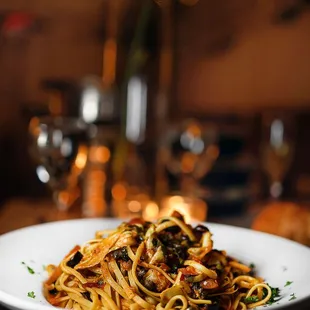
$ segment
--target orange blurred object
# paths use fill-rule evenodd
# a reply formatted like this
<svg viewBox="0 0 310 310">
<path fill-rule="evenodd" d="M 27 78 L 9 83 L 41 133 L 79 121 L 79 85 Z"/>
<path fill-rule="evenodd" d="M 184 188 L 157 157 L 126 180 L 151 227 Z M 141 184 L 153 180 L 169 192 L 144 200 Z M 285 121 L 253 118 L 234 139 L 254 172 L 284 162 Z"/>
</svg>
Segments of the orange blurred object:
<svg viewBox="0 0 310 310">
<path fill-rule="evenodd" d="M 310 210 L 305 207 L 303 207 L 291 202 L 272 202 L 266 206 L 254 220 L 252 225 L 252 229 L 276 235 L 293 240 L 306 245 L 310 246 Z"/>
</svg>

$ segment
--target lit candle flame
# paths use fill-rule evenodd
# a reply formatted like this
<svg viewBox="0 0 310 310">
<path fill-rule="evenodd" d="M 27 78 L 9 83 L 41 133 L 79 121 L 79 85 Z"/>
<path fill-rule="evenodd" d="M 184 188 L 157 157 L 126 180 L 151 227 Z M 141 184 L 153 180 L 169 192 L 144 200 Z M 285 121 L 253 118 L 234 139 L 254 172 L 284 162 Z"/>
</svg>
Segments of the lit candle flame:
<svg viewBox="0 0 310 310">
<path fill-rule="evenodd" d="M 207 213 L 207 206 L 205 202 L 200 199 L 196 198 L 177 196 L 168 196 L 163 199 L 162 203 L 162 207 L 160 211 L 159 216 L 166 216 L 170 215 L 175 211 L 176 211 L 183 215 L 186 222 L 201 221 L 205 221 Z"/>
</svg>

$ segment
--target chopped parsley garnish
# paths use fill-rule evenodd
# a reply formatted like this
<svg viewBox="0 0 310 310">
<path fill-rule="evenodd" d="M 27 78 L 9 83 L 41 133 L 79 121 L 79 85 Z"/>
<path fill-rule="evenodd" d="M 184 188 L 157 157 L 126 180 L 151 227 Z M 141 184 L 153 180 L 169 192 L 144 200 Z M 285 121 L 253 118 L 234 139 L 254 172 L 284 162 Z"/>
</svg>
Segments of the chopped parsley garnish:
<svg viewBox="0 0 310 310">
<path fill-rule="evenodd" d="M 252 269 L 254 269 L 256 267 L 254 263 L 252 263 L 248 266 Z"/>
<path fill-rule="evenodd" d="M 295 293 L 292 293 L 290 296 L 292 297 L 288 300 L 291 301 L 296 299 Z"/>
<path fill-rule="evenodd" d="M 30 292 L 28 292 L 27 296 L 31 298 L 35 298 L 36 297 L 34 292 L 32 291 Z"/>
<path fill-rule="evenodd" d="M 292 281 L 287 281 L 285 285 L 283 286 L 286 287 L 292 284 L 294 282 Z"/>
<path fill-rule="evenodd" d="M 260 299 L 256 296 L 250 296 L 246 298 L 244 298 L 243 302 L 246 304 L 255 303 L 253 302 L 258 302 L 259 300 Z"/>
<path fill-rule="evenodd" d="M 25 262 L 21 262 L 21 264 L 25 265 L 27 269 L 30 274 L 35 274 L 35 271 L 30 267 L 25 264 Z"/>
<path fill-rule="evenodd" d="M 268 302 L 266 303 L 269 304 L 269 305 L 274 303 L 278 301 L 279 299 L 280 301 L 280 292 L 279 288 L 275 288 L 271 287 L 268 283 L 267 285 L 270 287 L 271 291 L 271 296 Z M 267 295 L 267 290 L 265 289 L 263 289 L 263 297 L 264 299 Z"/>
<path fill-rule="evenodd" d="M 28 266 L 27 265 L 27 269 L 30 274 L 34 274 L 35 273 L 33 269 Z"/>
</svg>

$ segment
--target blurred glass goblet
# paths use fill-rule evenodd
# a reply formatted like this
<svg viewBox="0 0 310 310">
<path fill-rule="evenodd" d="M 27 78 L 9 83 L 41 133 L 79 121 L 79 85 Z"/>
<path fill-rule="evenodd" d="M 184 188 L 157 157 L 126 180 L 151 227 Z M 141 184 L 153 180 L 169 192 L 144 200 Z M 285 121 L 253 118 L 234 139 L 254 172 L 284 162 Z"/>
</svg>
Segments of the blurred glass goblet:
<svg viewBox="0 0 310 310">
<path fill-rule="evenodd" d="M 199 182 L 212 168 L 219 155 L 219 149 L 217 145 L 217 132 L 213 125 L 202 125 L 196 120 L 190 119 L 168 131 L 165 139 L 161 154 L 161 160 L 170 179 L 173 178 L 180 193 L 192 196 L 201 196 L 203 189 L 199 186 Z"/>
<path fill-rule="evenodd" d="M 263 115 L 262 123 L 263 127 L 263 134 L 261 146 L 261 154 L 262 168 L 268 177 L 269 183 L 269 189 L 270 195 L 273 199 L 277 199 L 282 196 L 283 188 L 283 181 L 291 165 L 294 155 L 294 142 L 295 124 L 293 116 L 288 113 L 272 112 L 268 112 Z"/>
<path fill-rule="evenodd" d="M 53 193 L 53 197 L 57 206 L 59 211 L 67 211 L 80 196 L 79 179 L 85 167 L 87 161 L 88 151 L 87 126 L 78 119 L 46 116 L 41 118 L 37 117 L 32 118 L 29 125 L 29 131 L 31 138 L 30 153 L 35 160 L 37 165 L 36 170 L 37 175 L 41 182 L 48 184 Z"/>
</svg>

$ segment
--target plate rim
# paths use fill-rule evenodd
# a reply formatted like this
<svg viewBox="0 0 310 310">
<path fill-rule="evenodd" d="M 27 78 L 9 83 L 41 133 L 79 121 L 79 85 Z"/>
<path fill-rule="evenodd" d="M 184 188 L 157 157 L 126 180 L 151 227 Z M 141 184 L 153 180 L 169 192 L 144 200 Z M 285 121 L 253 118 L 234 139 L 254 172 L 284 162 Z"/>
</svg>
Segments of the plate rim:
<svg viewBox="0 0 310 310">
<path fill-rule="evenodd" d="M 91 223 L 92 222 L 111 222 L 117 225 L 128 220 L 129 219 L 124 219 L 110 218 L 107 217 L 103 218 L 94 218 L 74 219 L 70 219 L 58 221 L 54 221 L 32 225 L 13 230 L 6 233 L 0 235 L 0 241 L 13 235 L 18 234 L 31 229 L 37 229 L 42 227 L 55 226 L 59 224 L 77 224 L 85 222 Z M 232 229 L 237 230 L 241 232 L 245 232 L 256 235 L 260 235 L 266 238 L 273 239 L 276 241 L 284 242 L 291 245 L 299 248 L 304 251 L 309 252 L 310 257 L 310 248 L 295 241 L 282 237 L 268 233 L 254 230 L 249 228 L 242 227 L 225 224 L 210 222 L 206 221 L 202 221 L 198 223 L 208 226 L 209 225 L 215 228 L 221 228 Z M 46 305 L 40 304 L 36 304 L 31 301 L 23 300 L 9 293 L 7 293 L 0 289 L 0 304 L 2 304 L 9 308 L 13 307 L 17 309 L 30 310 L 43 310 L 60 309 L 62 308 Z M 290 302 L 290 304 L 274 305 L 274 309 L 284 309 L 288 307 L 296 305 L 308 299 L 310 300 L 310 292 L 309 295 L 297 299 Z M 194 222 L 193 225 L 199 222 Z"/>
</svg>

